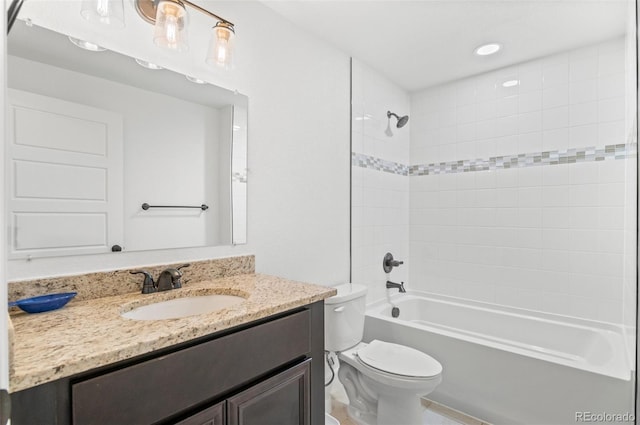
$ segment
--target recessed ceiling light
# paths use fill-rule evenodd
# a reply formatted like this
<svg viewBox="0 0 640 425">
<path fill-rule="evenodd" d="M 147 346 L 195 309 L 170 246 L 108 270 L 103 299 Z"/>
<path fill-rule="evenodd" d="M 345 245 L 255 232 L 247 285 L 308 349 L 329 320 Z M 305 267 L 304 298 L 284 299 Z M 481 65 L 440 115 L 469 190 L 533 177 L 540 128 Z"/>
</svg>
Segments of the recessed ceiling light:
<svg viewBox="0 0 640 425">
<path fill-rule="evenodd" d="M 485 56 L 497 53 L 501 48 L 501 45 L 497 43 L 490 43 L 482 45 L 475 49 L 475 54 L 481 56 Z"/>
<path fill-rule="evenodd" d="M 513 87 L 519 85 L 519 80 L 509 80 L 502 83 L 502 86 L 507 88 L 509 87 Z"/>
<path fill-rule="evenodd" d="M 186 75 L 185 74 L 186 79 L 191 82 L 198 84 L 206 84 L 206 81 L 203 80 L 192 76 Z"/>
<path fill-rule="evenodd" d="M 159 70 L 163 69 L 162 67 L 153 63 L 139 59 L 136 58 L 135 61 L 141 66 L 148 69 L 155 70 Z"/>
<path fill-rule="evenodd" d="M 99 52 L 107 50 L 107 49 L 96 44 L 83 40 L 75 38 L 68 36 L 69 40 L 75 45 L 85 50 L 97 52 Z"/>
</svg>

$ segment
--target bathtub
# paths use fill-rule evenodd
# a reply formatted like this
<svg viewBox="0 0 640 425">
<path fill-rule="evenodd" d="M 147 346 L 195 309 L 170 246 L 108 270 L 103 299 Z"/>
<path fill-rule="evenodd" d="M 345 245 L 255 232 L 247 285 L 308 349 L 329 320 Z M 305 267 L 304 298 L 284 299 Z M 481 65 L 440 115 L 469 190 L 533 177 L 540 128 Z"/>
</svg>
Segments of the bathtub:
<svg viewBox="0 0 640 425">
<path fill-rule="evenodd" d="M 376 339 L 408 345 L 432 355 L 443 364 L 443 382 L 428 398 L 496 424 L 574 424 L 592 414 L 607 414 L 623 423 L 633 414 L 633 371 L 626 351 L 623 329 L 615 325 L 417 292 L 394 295 L 389 301 L 401 311 L 398 318 L 391 317 L 391 304 L 386 300 L 367 306 L 365 329 L 365 341 Z"/>
</svg>

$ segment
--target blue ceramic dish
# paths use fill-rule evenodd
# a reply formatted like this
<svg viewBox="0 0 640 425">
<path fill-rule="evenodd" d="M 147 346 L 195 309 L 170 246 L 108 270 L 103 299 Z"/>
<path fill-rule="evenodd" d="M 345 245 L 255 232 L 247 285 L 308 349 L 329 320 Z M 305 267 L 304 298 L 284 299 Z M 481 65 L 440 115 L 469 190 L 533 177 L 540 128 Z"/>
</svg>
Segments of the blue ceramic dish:
<svg viewBox="0 0 640 425">
<path fill-rule="evenodd" d="M 77 295 L 77 292 L 71 292 L 67 293 L 61 293 L 39 296 L 23 299 L 8 303 L 9 307 L 16 306 L 28 313 L 39 313 L 59 309 L 68 303 L 71 299 Z"/>
</svg>

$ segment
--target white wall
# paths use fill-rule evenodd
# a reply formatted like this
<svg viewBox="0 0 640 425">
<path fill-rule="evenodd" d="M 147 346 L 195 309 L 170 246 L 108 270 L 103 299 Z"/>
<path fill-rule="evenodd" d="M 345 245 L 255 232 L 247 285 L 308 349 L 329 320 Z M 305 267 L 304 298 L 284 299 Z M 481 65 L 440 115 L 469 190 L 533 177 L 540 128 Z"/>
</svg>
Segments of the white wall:
<svg viewBox="0 0 640 425">
<path fill-rule="evenodd" d="M 34 23 L 56 30 L 64 27 L 65 32 L 80 38 L 89 39 L 111 49 L 164 65 L 170 69 L 198 77 L 241 92 L 249 97 L 249 134 L 248 245 L 159 251 L 37 260 L 17 264 L 11 268 L 10 280 L 102 270 L 139 265 L 256 253 L 257 271 L 327 285 L 347 281 L 349 274 L 349 187 L 345 183 L 349 177 L 349 58 L 344 54 L 310 36 L 256 1 L 232 2 L 208 2 L 207 7 L 236 23 L 237 43 L 236 69 L 232 72 L 210 71 L 203 61 L 211 21 L 198 13 L 191 13 L 189 52 L 183 55 L 166 54 L 153 46 L 150 35 L 151 27 L 138 18 L 129 2 L 125 2 L 127 26 L 122 30 L 99 30 L 80 19 L 78 1 L 52 2 L 33 0 L 25 3 L 22 16 L 30 16 Z"/>
<path fill-rule="evenodd" d="M 626 256 L 635 252 L 635 239 L 626 236 L 635 230 L 635 184 L 626 184 L 625 167 L 636 170 L 635 146 L 626 145 L 628 159 L 589 160 L 582 162 L 558 165 L 498 167 L 483 171 L 435 173 L 411 177 L 410 243 L 411 259 L 411 284 L 427 291 L 525 308 L 618 323 L 622 323 L 624 266 Z M 625 131 L 625 57 L 624 38 L 529 62 L 423 91 L 412 96 L 411 165 L 493 158 L 526 153 L 519 162 L 544 160 L 542 152 L 560 156 L 586 152 L 587 157 L 597 149 L 630 142 Z M 508 88 L 501 86 L 506 80 L 519 80 L 519 85 Z"/>
<path fill-rule="evenodd" d="M 355 156 L 352 168 L 352 281 L 368 285 L 367 301 L 372 302 L 385 297 L 387 293 L 385 286 L 387 279 L 397 283 L 405 281 L 409 290 L 414 286 L 407 281 L 410 266 L 408 261 L 409 251 L 409 179 L 406 173 L 409 160 L 409 140 L 411 121 L 401 129 L 396 128 L 396 118 L 389 120 L 386 115 L 389 110 L 401 116 L 409 114 L 409 97 L 407 93 L 372 69 L 353 58 L 352 63 L 352 151 Z M 397 260 L 405 260 L 405 264 L 395 269 L 387 276 L 382 267 L 383 256 L 390 251 Z M 385 172 L 372 165 L 372 160 L 383 161 L 387 168 Z M 369 160 L 369 166 L 362 162 Z"/>
</svg>

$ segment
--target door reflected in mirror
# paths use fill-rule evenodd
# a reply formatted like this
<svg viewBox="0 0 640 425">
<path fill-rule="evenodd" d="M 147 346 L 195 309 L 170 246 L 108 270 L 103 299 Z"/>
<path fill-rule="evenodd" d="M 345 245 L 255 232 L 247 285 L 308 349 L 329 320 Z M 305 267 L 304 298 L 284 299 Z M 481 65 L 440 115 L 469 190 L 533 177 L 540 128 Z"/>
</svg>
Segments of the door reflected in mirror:
<svg viewBox="0 0 640 425">
<path fill-rule="evenodd" d="M 109 51 L 94 52 L 78 48 L 64 35 L 17 21 L 8 38 L 9 135 L 7 143 L 7 198 L 8 222 L 11 226 L 9 257 L 14 259 L 36 257 L 239 244 L 246 243 L 247 129 L 247 97 L 219 87 L 163 69 L 154 70 L 141 66 L 132 58 Z"/>
</svg>

